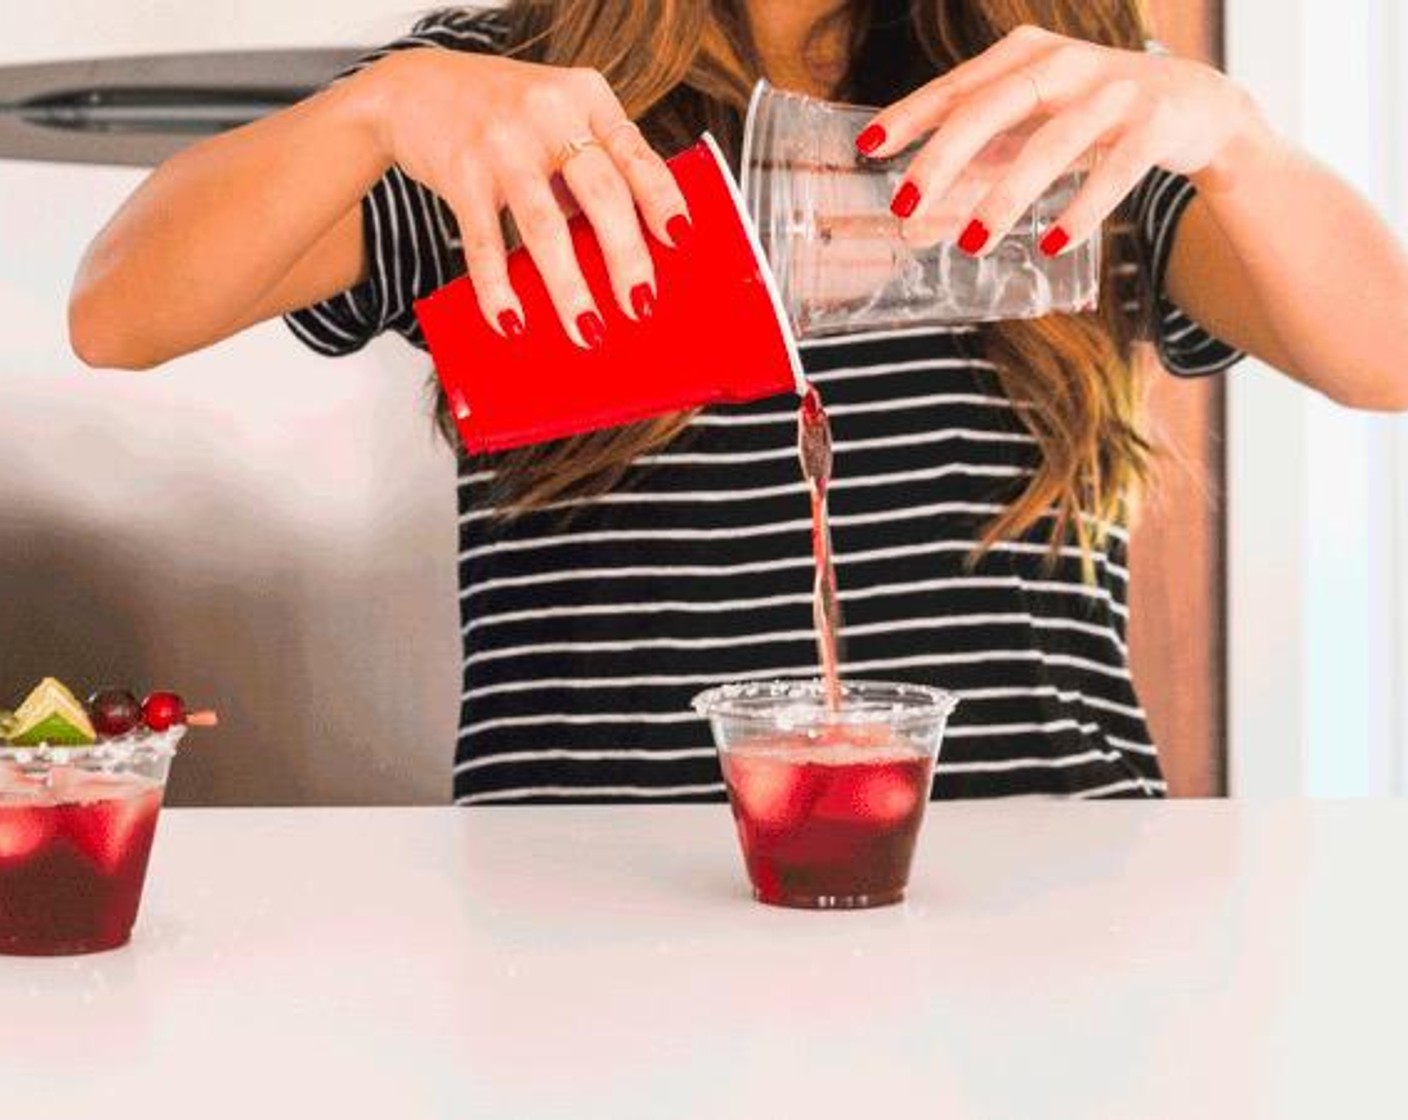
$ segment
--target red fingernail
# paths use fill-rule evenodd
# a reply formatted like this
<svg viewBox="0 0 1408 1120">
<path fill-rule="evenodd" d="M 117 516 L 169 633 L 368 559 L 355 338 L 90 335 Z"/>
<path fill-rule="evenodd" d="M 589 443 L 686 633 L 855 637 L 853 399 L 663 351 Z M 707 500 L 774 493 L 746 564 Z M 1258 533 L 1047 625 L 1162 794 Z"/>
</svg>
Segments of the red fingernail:
<svg viewBox="0 0 1408 1120">
<path fill-rule="evenodd" d="M 855 147 L 863 155 L 870 155 L 885 143 L 887 135 L 883 127 L 877 124 L 870 124 L 855 139 Z"/>
<path fill-rule="evenodd" d="M 893 214 L 902 219 L 908 218 L 916 209 L 920 200 L 920 191 L 912 182 L 906 181 L 901 186 L 893 198 L 890 207 Z"/>
<path fill-rule="evenodd" d="M 681 248 L 689 239 L 692 232 L 692 226 L 688 217 L 681 214 L 671 217 L 666 224 L 666 234 L 675 248 Z"/>
<path fill-rule="evenodd" d="M 644 321 L 652 317 L 655 305 L 655 295 L 650 285 L 646 283 L 640 283 L 630 290 L 630 301 L 632 309 L 637 320 Z"/>
<path fill-rule="evenodd" d="M 1059 225 L 1054 225 L 1046 233 L 1039 242 L 1039 250 L 1048 257 L 1055 257 L 1070 241 L 1069 234 Z"/>
<path fill-rule="evenodd" d="M 506 309 L 498 315 L 497 320 L 501 333 L 512 340 L 521 337 L 525 334 L 525 327 L 517 312 L 511 309 Z"/>
<path fill-rule="evenodd" d="M 987 242 L 990 235 L 989 229 L 978 219 L 972 219 L 964 229 L 957 242 L 959 248 L 968 255 L 973 255 L 980 251 Z"/>
<path fill-rule="evenodd" d="M 576 324 L 579 333 L 587 348 L 594 350 L 600 350 L 604 342 L 605 332 L 605 326 L 600 316 L 595 312 L 584 312 L 577 317 Z"/>
</svg>

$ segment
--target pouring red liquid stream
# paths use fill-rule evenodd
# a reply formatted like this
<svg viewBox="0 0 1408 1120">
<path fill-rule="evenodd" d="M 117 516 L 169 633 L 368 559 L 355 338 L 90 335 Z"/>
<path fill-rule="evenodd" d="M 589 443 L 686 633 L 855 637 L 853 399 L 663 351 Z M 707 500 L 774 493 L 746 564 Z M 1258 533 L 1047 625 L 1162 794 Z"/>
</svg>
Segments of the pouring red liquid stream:
<svg viewBox="0 0 1408 1120">
<path fill-rule="evenodd" d="M 838 637 L 841 623 L 827 506 L 827 489 L 831 478 L 833 458 L 829 422 L 820 395 L 813 385 L 808 384 L 799 412 L 798 423 L 798 447 L 803 475 L 811 487 L 812 543 L 816 573 L 814 587 L 813 608 L 820 664 L 829 710 L 838 711 L 841 705 L 839 674 Z"/>
</svg>

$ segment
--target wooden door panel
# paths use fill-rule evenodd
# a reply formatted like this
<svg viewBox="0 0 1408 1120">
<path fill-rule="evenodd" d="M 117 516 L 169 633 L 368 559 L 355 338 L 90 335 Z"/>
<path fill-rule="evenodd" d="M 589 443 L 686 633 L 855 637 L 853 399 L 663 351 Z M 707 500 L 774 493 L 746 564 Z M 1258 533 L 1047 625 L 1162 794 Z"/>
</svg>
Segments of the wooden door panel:
<svg viewBox="0 0 1408 1120">
<path fill-rule="evenodd" d="M 1224 678 L 1225 674 L 1222 488 L 1223 379 L 1184 380 L 1169 377 L 1152 358 L 1148 363 L 1150 420 L 1162 449 L 1155 486 L 1136 526 L 1131 544 L 1131 610 L 1130 643 L 1134 677 L 1174 796 L 1216 796 L 1225 794 Z M 1154 0 L 1151 11 L 1156 35 L 1175 53 L 1214 61 L 1219 54 L 1221 4 L 1210 0 Z"/>
</svg>

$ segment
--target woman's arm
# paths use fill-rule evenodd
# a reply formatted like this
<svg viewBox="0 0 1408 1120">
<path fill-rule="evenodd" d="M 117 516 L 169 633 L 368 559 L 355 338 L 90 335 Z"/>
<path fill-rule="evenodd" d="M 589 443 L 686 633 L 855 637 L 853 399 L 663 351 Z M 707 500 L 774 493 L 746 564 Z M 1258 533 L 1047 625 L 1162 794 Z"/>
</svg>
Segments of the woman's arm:
<svg viewBox="0 0 1408 1120">
<path fill-rule="evenodd" d="M 69 335 L 76 353 L 87 365 L 144 370 L 222 339 L 248 325 L 354 285 L 363 267 L 358 201 L 386 171 L 387 159 L 377 146 L 375 124 L 360 87 L 351 82 L 333 87 L 282 113 L 185 149 L 154 171 L 102 230 L 81 262 L 69 304 Z"/>
<path fill-rule="evenodd" d="M 1408 410 L 1408 365 L 1401 346 L 1408 333 L 1408 260 L 1392 231 L 1355 192 L 1328 170 L 1272 133 L 1250 109 L 1246 128 L 1214 166 L 1192 177 L 1200 193 L 1186 211 L 1175 238 L 1167 279 L 1168 294 L 1187 313 L 1218 336 L 1261 357 L 1312 388 L 1347 406 L 1388 410 Z"/>
<path fill-rule="evenodd" d="M 1225 76 L 1202 64 L 1146 52 L 1111 49 L 1023 26 L 980 55 L 882 111 L 856 141 L 862 152 L 882 158 L 933 132 L 911 164 L 892 204 L 911 239 L 923 244 L 951 236 L 974 255 L 990 251 L 1047 186 L 1093 149 L 1101 153 L 1080 192 L 1042 238 L 1042 252 L 1057 254 L 1085 240 L 1155 166 L 1190 177 L 1201 192 L 1180 222 L 1165 283 L 1169 295 L 1202 325 L 1342 402 L 1360 407 L 1408 409 L 1408 370 L 1401 361 L 1399 340 L 1408 332 L 1408 259 L 1391 233 L 1347 187 L 1265 126 L 1249 96 Z M 1023 124 L 1033 128 L 1029 141 L 961 229 L 943 228 L 932 217 L 967 162 L 998 134 Z"/>
<path fill-rule="evenodd" d="M 398 51 L 289 110 L 187 149 L 153 173 L 97 238 L 80 267 L 69 309 L 73 348 L 89 365 L 147 368 L 221 339 L 253 323 L 321 300 L 354 285 L 366 270 L 359 201 L 394 163 L 449 204 L 457 220 L 466 262 L 482 311 L 492 327 L 508 335 L 530 328 L 508 279 L 500 215 L 507 209 L 543 276 L 564 330 L 580 345 L 593 345 L 601 318 L 577 262 L 554 182 L 559 174 L 599 236 L 617 299 L 629 317 L 649 312 L 655 280 L 641 221 L 665 244 L 688 212 L 670 171 L 630 123 L 601 75 L 435 48 Z"/>
<path fill-rule="evenodd" d="M 354 80 L 335 85 L 291 109 L 191 147 L 168 160 L 148 178 L 99 234 L 81 262 L 69 305 L 70 336 L 75 353 L 89 366 L 146 369 L 219 340 L 257 321 L 328 296 L 355 284 L 364 270 L 358 201 L 388 168 L 365 85 Z"/>
</svg>

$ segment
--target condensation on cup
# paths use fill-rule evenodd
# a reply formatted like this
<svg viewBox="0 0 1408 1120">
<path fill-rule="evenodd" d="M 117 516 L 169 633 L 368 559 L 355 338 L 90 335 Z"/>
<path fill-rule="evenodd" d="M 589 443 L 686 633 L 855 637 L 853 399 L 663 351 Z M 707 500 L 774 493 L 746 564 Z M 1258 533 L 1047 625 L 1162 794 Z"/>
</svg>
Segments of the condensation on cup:
<svg viewBox="0 0 1408 1120">
<path fill-rule="evenodd" d="M 854 139 L 878 110 L 785 93 L 761 81 L 754 90 L 746 119 L 742 156 L 742 190 L 794 331 L 801 338 L 913 327 L 1040 317 L 1055 312 L 1091 311 L 1097 306 L 1100 272 L 1100 237 L 1095 237 L 1050 259 L 1037 250 L 1040 237 L 1065 209 L 1084 180 L 1085 168 L 1077 165 L 1055 182 L 990 253 L 975 259 L 948 240 L 920 250 L 907 245 L 888 206 L 912 152 L 884 162 L 858 156 Z M 971 162 L 931 220 L 956 231 L 1019 152 L 1029 134 L 1015 131 L 1001 134 Z"/>
</svg>

